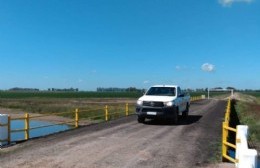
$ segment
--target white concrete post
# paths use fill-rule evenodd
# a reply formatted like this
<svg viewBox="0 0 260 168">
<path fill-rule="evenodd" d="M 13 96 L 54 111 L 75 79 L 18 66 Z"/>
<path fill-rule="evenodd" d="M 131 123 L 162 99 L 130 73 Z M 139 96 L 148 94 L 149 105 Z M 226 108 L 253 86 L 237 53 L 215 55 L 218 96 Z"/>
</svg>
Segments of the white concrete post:
<svg viewBox="0 0 260 168">
<path fill-rule="evenodd" d="M 7 145 L 8 143 L 8 115 L 6 114 L 0 114 L 0 146 Z"/>
<path fill-rule="evenodd" d="M 236 140 L 237 138 L 236 147 L 236 159 L 238 159 L 238 163 L 236 163 L 236 167 L 239 168 L 257 168 L 257 151 L 253 149 L 248 149 L 248 144 L 247 140 L 248 134 L 248 126 L 244 125 L 239 125 L 238 124 L 237 129 Z"/>
</svg>

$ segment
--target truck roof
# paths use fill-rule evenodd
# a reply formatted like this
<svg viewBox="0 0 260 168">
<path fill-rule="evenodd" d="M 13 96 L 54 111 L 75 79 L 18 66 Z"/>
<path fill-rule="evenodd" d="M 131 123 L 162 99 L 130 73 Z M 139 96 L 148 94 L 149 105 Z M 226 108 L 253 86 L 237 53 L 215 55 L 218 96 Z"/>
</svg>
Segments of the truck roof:
<svg viewBox="0 0 260 168">
<path fill-rule="evenodd" d="M 179 86 L 177 85 L 155 85 L 151 87 L 173 87 L 177 88 Z"/>
</svg>

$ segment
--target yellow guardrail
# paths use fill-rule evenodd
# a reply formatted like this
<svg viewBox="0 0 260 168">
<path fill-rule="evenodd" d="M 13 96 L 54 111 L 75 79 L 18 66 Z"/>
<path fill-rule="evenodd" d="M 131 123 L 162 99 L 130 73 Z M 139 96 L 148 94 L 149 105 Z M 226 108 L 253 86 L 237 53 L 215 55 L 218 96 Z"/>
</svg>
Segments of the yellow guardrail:
<svg viewBox="0 0 260 168">
<path fill-rule="evenodd" d="M 8 139 L 6 140 L 0 140 L 2 142 L 8 141 L 10 144 L 11 140 L 11 133 L 22 132 L 24 132 L 24 139 L 21 140 L 28 140 L 30 137 L 30 130 L 32 130 L 49 127 L 57 125 L 67 124 L 74 125 L 74 128 L 79 128 L 80 116 L 79 114 L 82 113 L 94 112 L 96 114 L 94 114 L 84 118 L 87 119 L 98 119 L 96 118 L 102 119 L 102 118 L 106 121 L 110 120 L 114 115 L 128 116 L 133 113 L 129 113 L 129 103 L 127 103 L 119 109 L 114 106 L 110 106 L 106 105 L 105 107 L 101 108 L 85 110 L 83 109 L 76 109 L 72 112 L 68 112 L 52 113 L 37 115 L 33 115 L 26 113 L 25 113 L 24 117 L 10 118 L 9 116 L 9 120 L 8 122 L 9 124 L 0 125 L 1 126 L 8 126 Z M 65 114 L 74 114 L 74 119 L 73 117 L 72 121 L 60 122 L 52 124 L 33 127 L 30 126 L 30 120 L 49 116 L 58 115 L 62 115 Z M 24 128 L 10 130 L 10 122 L 15 120 L 23 120 L 24 122 Z M 110 111 L 115 110 L 112 112 Z M 99 113 L 102 112 L 103 110 L 103 113 Z M 118 110 L 120 111 L 115 111 Z"/>
<path fill-rule="evenodd" d="M 203 98 L 200 96 L 193 96 L 195 97 L 191 97 L 190 100 L 190 101 L 194 101 L 201 100 Z"/>
<path fill-rule="evenodd" d="M 236 149 L 236 144 L 231 144 L 233 143 L 228 142 L 229 132 L 235 132 L 236 134 L 237 130 L 235 128 L 229 127 L 230 118 L 231 108 L 231 99 L 229 99 L 227 105 L 225 115 L 224 122 L 222 124 L 222 156 L 223 162 L 226 159 L 234 163 L 238 163 L 238 160 L 233 158 L 229 156 L 228 155 L 228 149 L 231 148 Z"/>
</svg>

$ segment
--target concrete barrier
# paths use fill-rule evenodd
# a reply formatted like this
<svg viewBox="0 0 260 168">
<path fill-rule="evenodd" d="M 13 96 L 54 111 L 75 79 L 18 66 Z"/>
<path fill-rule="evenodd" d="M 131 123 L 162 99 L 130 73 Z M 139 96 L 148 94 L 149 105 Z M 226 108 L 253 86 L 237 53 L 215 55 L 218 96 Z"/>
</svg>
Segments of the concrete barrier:
<svg viewBox="0 0 260 168">
<path fill-rule="evenodd" d="M 0 114 L 0 146 L 3 146 L 8 144 L 8 115 L 4 114 Z"/>
<path fill-rule="evenodd" d="M 257 151 L 253 149 L 248 149 L 248 144 L 247 140 L 248 136 L 248 126 L 244 125 L 239 125 L 238 124 L 237 129 L 236 140 L 237 138 L 236 147 L 236 156 L 235 156 L 239 161 L 236 165 L 237 168 L 257 168 Z"/>
</svg>

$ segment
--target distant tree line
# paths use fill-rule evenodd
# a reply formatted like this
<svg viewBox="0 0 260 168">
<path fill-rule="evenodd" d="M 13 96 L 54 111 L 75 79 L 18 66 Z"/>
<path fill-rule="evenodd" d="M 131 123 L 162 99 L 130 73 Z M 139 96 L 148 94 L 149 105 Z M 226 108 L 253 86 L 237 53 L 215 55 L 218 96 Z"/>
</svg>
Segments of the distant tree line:
<svg viewBox="0 0 260 168">
<path fill-rule="evenodd" d="M 106 87 L 108 88 L 103 87 L 99 87 L 95 90 L 98 92 L 143 92 L 141 93 L 145 92 L 145 89 L 138 89 L 134 87 L 123 88 L 113 87 Z M 239 89 L 241 90 L 234 88 L 236 87 L 231 87 L 229 86 L 225 88 L 221 87 L 218 87 L 210 88 L 211 93 L 213 91 L 221 91 L 232 90 L 242 92 L 260 92 L 260 89 L 256 90 L 250 89 Z M 208 90 L 208 88 L 201 88 L 191 89 L 187 88 L 189 89 L 184 89 L 185 92 L 207 92 Z"/>
<path fill-rule="evenodd" d="M 225 88 L 219 87 L 213 88 L 213 90 L 232 90 L 240 92 L 260 92 L 260 89 L 237 89 L 234 87 L 229 87 L 231 86 Z"/>
<path fill-rule="evenodd" d="M 39 89 L 35 88 L 27 88 L 13 87 L 15 88 L 10 88 L 9 91 L 26 91 L 27 92 L 28 91 L 33 92 L 38 91 L 36 92 L 41 91 Z"/>
<path fill-rule="evenodd" d="M 64 89 L 56 88 L 48 88 L 48 91 L 53 92 L 77 92 L 80 90 L 77 88 L 62 88 Z"/>
<path fill-rule="evenodd" d="M 245 92 L 260 92 L 260 89 L 255 90 L 251 89 L 246 89 L 242 90 L 238 90 L 236 91 Z"/>
<path fill-rule="evenodd" d="M 210 88 L 210 91 L 220 91 L 233 90 L 239 92 L 260 92 L 260 89 L 237 89 L 234 87 L 228 87 L 224 88 L 220 87 L 216 87 L 214 88 Z M 196 89 L 184 89 L 184 91 L 189 92 L 207 92 L 208 90 L 208 88 L 198 88 Z"/>
<path fill-rule="evenodd" d="M 63 89 L 59 88 L 48 88 L 48 91 L 51 92 L 77 92 L 80 90 L 77 88 L 61 88 Z M 13 87 L 15 88 L 11 88 L 7 91 L 17 91 L 32 92 L 39 92 L 40 90 L 41 89 L 33 88 L 27 88 Z"/>
<path fill-rule="evenodd" d="M 98 92 L 143 92 L 141 93 L 145 92 L 145 89 L 139 89 L 135 87 L 122 88 L 114 87 L 109 87 L 107 88 L 103 87 L 99 87 L 95 90 Z M 224 88 L 220 87 L 216 87 L 214 88 L 210 88 L 210 91 L 219 91 L 232 90 L 240 92 L 260 92 L 260 89 L 237 89 L 234 87 L 228 87 Z M 79 89 L 77 88 L 48 88 L 48 90 L 46 91 L 53 92 L 79 92 Z M 38 92 L 42 90 L 35 88 L 27 88 L 15 87 L 13 88 L 8 89 L 8 91 L 16 91 L 33 92 Z M 208 88 L 203 88 L 191 89 L 187 88 L 189 89 L 184 89 L 185 92 L 207 92 L 208 90 Z M 0 91 L 4 91 L 5 90 L 0 90 Z M 45 91 L 47 90 L 43 90 L 41 91 Z"/>
<path fill-rule="evenodd" d="M 221 91 L 232 90 L 237 91 L 237 89 L 233 87 L 228 87 L 224 88 L 220 87 L 213 87 L 215 88 L 210 88 L 210 91 Z M 184 91 L 189 92 L 207 92 L 208 90 L 208 88 L 198 88 L 196 89 L 184 89 Z"/>
<path fill-rule="evenodd" d="M 134 87 L 124 88 L 111 87 L 107 88 L 102 87 L 98 87 L 97 90 L 97 92 L 142 92 L 145 90 L 143 89 L 138 89 Z"/>
</svg>

